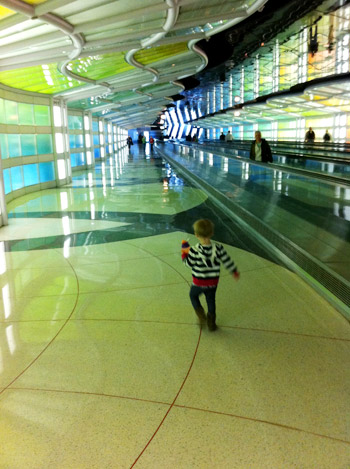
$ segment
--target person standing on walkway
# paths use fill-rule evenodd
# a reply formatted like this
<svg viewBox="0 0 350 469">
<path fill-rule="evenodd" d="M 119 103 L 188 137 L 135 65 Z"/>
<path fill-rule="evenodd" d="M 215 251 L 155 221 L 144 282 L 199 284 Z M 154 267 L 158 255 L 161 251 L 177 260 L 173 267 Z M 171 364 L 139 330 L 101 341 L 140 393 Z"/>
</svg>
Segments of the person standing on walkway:
<svg viewBox="0 0 350 469">
<path fill-rule="evenodd" d="M 225 141 L 225 134 L 222 132 L 219 139 L 221 140 L 219 141 Z"/>
<path fill-rule="evenodd" d="M 240 275 L 235 264 L 226 251 L 222 244 L 211 241 L 214 231 L 214 225 L 209 219 L 200 219 L 195 222 L 193 226 L 195 235 L 199 241 L 197 245 L 191 248 L 186 241 L 182 241 L 182 259 L 185 265 L 192 269 L 192 277 L 193 283 L 190 289 L 190 300 L 197 316 L 201 322 L 207 321 L 207 324 L 210 331 L 216 331 L 216 306 L 215 297 L 220 274 L 220 263 L 230 272 L 235 280 L 239 279 Z M 200 294 L 205 294 L 208 310 L 207 318 L 199 299 Z"/>
<path fill-rule="evenodd" d="M 252 142 L 250 152 L 250 159 L 253 160 L 267 163 L 268 162 L 273 162 L 272 154 L 271 151 L 270 147 L 268 143 L 265 139 L 261 138 L 261 132 L 256 130 L 255 135 L 255 140 Z"/>
<path fill-rule="evenodd" d="M 308 143 L 314 143 L 315 139 L 315 133 L 312 129 L 312 127 L 309 127 L 309 130 L 306 132 L 305 137 L 305 142 Z"/>
<path fill-rule="evenodd" d="M 153 137 L 150 137 L 149 141 L 150 145 L 150 150 L 153 151 L 154 141 Z"/>
<path fill-rule="evenodd" d="M 133 145 L 133 141 L 130 135 L 129 137 L 128 135 L 127 140 L 127 144 L 130 152 L 131 145 Z"/>
<path fill-rule="evenodd" d="M 326 132 L 323 137 L 324 142 L 327 143 L 331 141 L 331 136 L 328 131 L 328 130 L 327 128 Z"/>
<path fill-rule="evenodd" d="M 233 137 L 230 131 L 229 130 L 225 138 L 226 143 L 227 142 L 231 142 L 233 141 Z"/>
</svg>

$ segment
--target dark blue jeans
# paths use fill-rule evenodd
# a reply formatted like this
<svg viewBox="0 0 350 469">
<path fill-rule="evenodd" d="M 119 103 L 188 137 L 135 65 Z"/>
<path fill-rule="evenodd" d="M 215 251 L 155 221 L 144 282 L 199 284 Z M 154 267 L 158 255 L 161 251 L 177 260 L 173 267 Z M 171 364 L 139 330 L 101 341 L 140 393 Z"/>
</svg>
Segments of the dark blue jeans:
<svg viewBox="0 0 350 469">
<path fill-rule="evenodd" d="M 200 287 L 192 284 L 190 291 L 190 297 L 192 305 L 195 310 L 202 306 L 199 299 L 200 294 L 204 294 L 205 296 L 208 308 L 208 316 L 215 319 L 216 315 L 216 306 L 215 299 L 217 287 Z"/>
</svg>

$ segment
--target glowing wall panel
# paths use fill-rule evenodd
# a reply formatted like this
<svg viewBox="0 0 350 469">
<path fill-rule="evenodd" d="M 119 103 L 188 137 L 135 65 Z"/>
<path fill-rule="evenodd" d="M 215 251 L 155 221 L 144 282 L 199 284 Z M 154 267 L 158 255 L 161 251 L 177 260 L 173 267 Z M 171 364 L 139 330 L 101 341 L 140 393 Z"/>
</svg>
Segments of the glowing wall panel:
<svg viewBox="0 0 350 469">
<path fill-rule="evenodd" d="M 28 156 L 36 154 L 36 142 L 35 135 L 33 134 L 22 134 L 20 135 L 21 155 L 24 156 Z"/>
<path fill-rule="evenodd" d="M 13 191 L 20 189 L 24 187 L 23 174 L 22 166 L 16 166 L 11 168 L 10 169 L 10 173 L 12 188 Z"/>
<path fill-rule="evenodd" d="M 43 162 L 43 163 L 39 163 L 39 170 L 40 182 L 42 183 L 55 180 L 54 162 Z"/>
<path fill-rule="evenodd" d="M 72 169 L 74 167 L 81 166 L 85 165 L 85 156 L 83 152 L 79 153 L 72 153 L 70 156 L 71 161 L 71 165 Z"/>
<path fill-rule="evenodd" d="M 35 125 L 33 105 L 24 103 L 18 103 L 18 112 L 19 124 L 22 125 Z"/>
<path fill-rule="evenodd" d="M 0 134 L 0 143 L 1 155 L 2 159 L 4 159 L 8 158 L 8 154 L 7 139 L 7 135 L 3 134 Z"/>
<path fill-rule="evenodd" d="M 83 128 L 83 118 L 82 116 L 68 115 L 68 126 L 69 130 L 82 130 Z"/>
<path fill-rule="evenodd" d="M 6 100 L 4 104 L 5 104 L 5 123 L 8 124 L 18 124 L 18 106 L 17 102 L 11 101 Z"/>
<path fill-rule="evenodd" d="M 80 148 L 84 147 L 84 143 L 83 136 L 82 134 L 70 134 L 69 137 L 69 141 L 70 147 L 71 149 Z"/>
<path fill-rule="evenodd" d="M 53 149 L 52 136 L 51 134 L 37 134 L 36 136 L 37 150 L 37 154 L 49 154 L 53 153 Z"/>
<path fill-rule="evenodd" d="M 34 109 L 35 125 L 44 126 L 51 126 L 50 110 L 49 106 L 41 105 L 34 105 Z"/>
<path fill-rule="evenodd" d="M 20 138 L 20 136 L 15 134 L 8 134 L 7 137 L 8 147 L 8 151 L 9 157 L 16 157 L 21 155 Z"/>
<path fill-rule="evenodd" d="M 3 172 L 4 186 L 5 194 L 7 194 L 11 192 L 12 191 L 11 182 L 10 169 L 4 169 Z"/>
<path fill-rule="evenodd" d="M 52 139 L 52 134 L 47 134 L 0 134 L 0 142 L 2 159 L 13 157 L 28 156 L 44 154 L 52 154 L 53 150 Z"/>
<path fill-rule="evenodd" d="M 32 185 L 40 183 L 39 182 L 39 178 L 38 165 L 36 164 L 31 164 L 27 165 L 23 165 L 24 186 L 28 186 Z"/>
</svg>

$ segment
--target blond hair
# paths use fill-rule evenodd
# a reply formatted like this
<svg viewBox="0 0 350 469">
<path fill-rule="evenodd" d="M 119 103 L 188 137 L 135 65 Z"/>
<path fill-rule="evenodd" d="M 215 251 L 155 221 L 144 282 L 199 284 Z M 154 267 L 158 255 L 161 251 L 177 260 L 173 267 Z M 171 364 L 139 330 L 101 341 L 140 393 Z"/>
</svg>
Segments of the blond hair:
<svg viewBox="0 0 350 469">
<path fill-rule="evenodd" d="M 214 225 L 210 220 L 206 219 L 201 219 L 196 221 L 193 225 L 193 227 L 195 235 L 205 238 L 210 238 L 213 236 L 214 232 Z"/>
</svg>

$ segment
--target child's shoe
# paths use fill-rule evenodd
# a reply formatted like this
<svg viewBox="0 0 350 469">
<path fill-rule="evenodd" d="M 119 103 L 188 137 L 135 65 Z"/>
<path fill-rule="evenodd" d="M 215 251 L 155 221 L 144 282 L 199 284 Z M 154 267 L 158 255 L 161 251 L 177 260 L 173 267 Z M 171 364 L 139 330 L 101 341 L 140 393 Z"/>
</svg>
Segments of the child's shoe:
<svg viewBox="0 0 350 469">
<path fill-rule="evenodd" d="M 208 315 L 207 318 L 207 325 L 209 330 L 211 331 L 215 331 L 217 328 L 216 323 L 215 316 L 213 317 Z"/>
<path fill-rule="evenodd" d="M 201 322 L 206 322 L 207 319 L 203 307 L 198 307 L 200 308 L 195 309 L 195 312 L 197 316 Z"/>
</svg>

